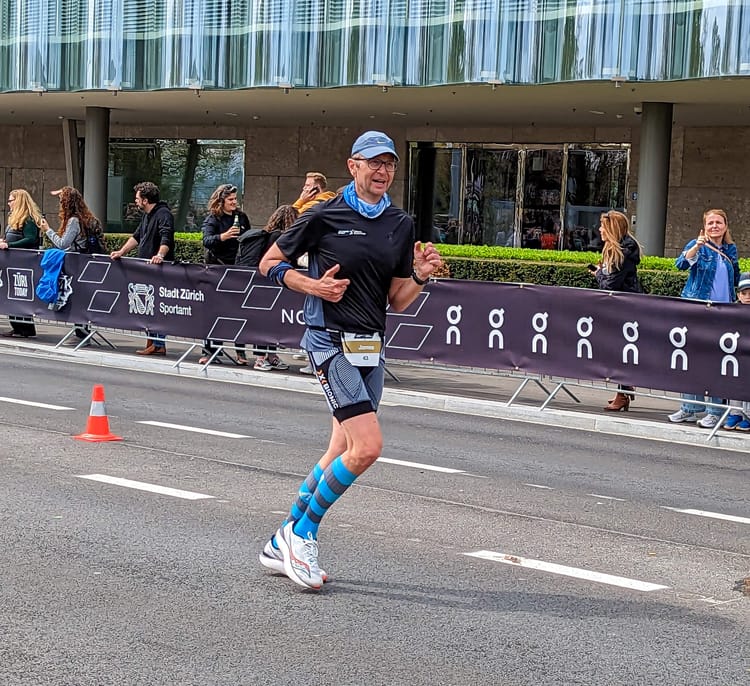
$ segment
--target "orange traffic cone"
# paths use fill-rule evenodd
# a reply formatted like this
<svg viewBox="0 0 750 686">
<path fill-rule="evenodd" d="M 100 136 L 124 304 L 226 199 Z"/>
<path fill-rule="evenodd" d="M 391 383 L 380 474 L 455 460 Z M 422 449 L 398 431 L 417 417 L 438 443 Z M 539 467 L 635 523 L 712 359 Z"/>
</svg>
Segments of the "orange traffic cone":
<svg viewBox="0 0 750 686">
<path fill-rule="evenodd" d="M 77 439 L 92 442 L 119 441 L 123 438 L 115 435 L 110 432 L 108 419 L 105 407 L 105 402 L 104 389 L 102 385 L 94 385 L 92 393 L 92 400 L 91 407 L 86 429 L 84 433 L 74 436 Z"/>
</svg>

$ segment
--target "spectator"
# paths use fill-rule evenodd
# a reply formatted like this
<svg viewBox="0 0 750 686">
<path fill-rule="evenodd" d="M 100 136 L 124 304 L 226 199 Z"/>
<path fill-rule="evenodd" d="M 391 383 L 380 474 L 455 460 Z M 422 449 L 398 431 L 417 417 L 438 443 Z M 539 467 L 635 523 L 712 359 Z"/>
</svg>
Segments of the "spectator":
<svg viewBox="0 0 750 686">
<path fill-rule="evenodd" d="M 697 238 L 690 240 L 676 260 L 676 266 L 682 270 L 689 270 L 688 278 L 680 297 L 722 303 L 734 302 L 734 290 L 739 278 L 738 252 L 728 228 L 728 219 L 725 211 L 721 209 L 710 209 L 703 214 L 703 226 Z M 699 426 L 711 429 L 715 427 L 723 413 L 723 409 L 689 401 L 700 400 L 701 396 L 684 394 L 680 409 L 668 417 L 672 423 L 692 423 L 697 422 Z M 723 402 L 721 398 L 711 397 L 710 402 L 719 404 Z M 698 420 L 696 414 L 703 411 L 707 412 L 702 419 Z"/>
<path fill-rule="evenodd" d="M 265 226 L 261 229 L 255 229 L 241 236 L 239 264 L 257 269 L 263 256 L 267 250 L 294 223 L 298 216 L 297 210 L 291 205 L 281 205 L 273 212 Z M 254 352 L 255 358 L 254 369 L 262 371 L 283 370 L 289 369 L 289 365 L 283 362 L 276 352 L 276 346 L 271 345 L 263 347 L 258 346 Z"/>
<path fill-rule="evenodd" d="M 70 252 L 89 253 L 88 239 L 89 231 L 93 231 L 95 226 L 100 224 L 99 220 L 92 214 L 79 191 L 71 186 L 65 186 L 51 193 L 59 199 L 59 227 L 56 233 L 51 228 L 43 215 L 38 225 L 55 248 Z M 86 324 L 75 324 L 74 335 L 79 339 L 87 339 L 90 335 L 90 330 Z"/>
<path fill-rule="evenodd" d="M 135 204 L 143 213 L 137 229 L 121 248 L 110 253 L 111 259 L 119 259 L 137 247 L 137 257 L 148 260 L 152 264 L 160 265 L 166 260 L 173 260 L 174 250 L 174 218 L 167 204 L 160 200 L 160 190 L 154 183 L 146 181 L 134 185 Z M 140 355 L 166 355 L 166 347 L 163 334 L 147 331 L 147 342 L 144 348 L 135 352 Z"/>
<path fill-rule="evenodd" d="M 43 216 L 38 224 L 50 241 L 56 248 L 70 252 L 87 252 L 87 228 L 98 222 L 97 218 L 92 214 L 79 191 L 72 187 L 66 186 L 61 189 L 57 195 L 60 207 L 59 212 L 59 227 L 56 233 L 52 230 Z"/>
<path fill-rule="evenodd" d="M 322 202 L 329 200 L 341 194 L 346 186 L 339 187 L 335 193 L 327 190 L 327 178 L 320 172 L 311 171 L 306 174 L 305 184 L 299 197 L 292 206 L 300 215 Z M 308 268 L 308 258 L 307 254 L 303 254 L 296 260 L 296 265 L 304 269 Z M 309 362 L 300 369 L 300 373 L 308 375 L 313 375 L 313 368 Z"/>
<path fill-rule="evenodd" d="M 641 247 L 630 231 L 628 219 L 623 213 L 613 210 L 601 215 L 599 231 L 603 242 L 602 260 L 594 272 L 599 288 L 604 290 L 641 293 L 642 289 L 637 277 L 637 267 L 641 259 Z M 619 385 L 617 395 L 610 400 L 604 410 L 609 411 L 628 410 L 635 389 L 631 386 Z"/>
<path fill-rule="evenodd" d="M 39 225 L 43 216 L 39 208 L 26 190 L 22 189 L 15 189 L 10 191 L 8 200 L 9 216 L 4 239 L 0 239 L 0 249 L 16 248 L 33 249 L 39 249 L 41 241 Z M 36 335 L 36 330 L 33 321 L 33 317 L 18 317 L 8 316 L 11 330 L 3 334 L 4 337 L 31 337 Z"/>
<path fill-rule="evenodd" d="M 299 197 L 291 206 L 301 215 L 319 203 L 329 200 L 335 197 L 335 193 L 327 190 L 327 179 L 321 172 L 311 171 L 306 173 L 305 181 Z"/>
<path fill-rule="evenodd" d="M 238 235 L 251 230 L 249 218 L 244 212 L 238 209 L 237 187 L 231 184 L 221 184 L 211 195 L 208 202 L 208 213 L 202 225 L 205 264 L 232 265 L 236 264 L 239 247 Z M 206 338 L 199 364 L 205 365 L 213 358 L 213 363 L 221 363 L 221 355 L 215 355 L 218 343 Z M 244 345 L 236 345 L 236 364 L 246 367 L 247 363 Z"/>
<path fill-rule="evenodd" d="M 745 432 L 750 431 L 750 402 L 746 401 L 731 400 L 729 404 L 741 406 L 742 410 L 732 410 L 726 420 L 722 428 L 728 430 L 737 430 Z M 740 275 L 737 287 L 737 295 L 739 304 L 746 305 L 750 305 L 750 272 L 745 272 Z"/>
</svg>

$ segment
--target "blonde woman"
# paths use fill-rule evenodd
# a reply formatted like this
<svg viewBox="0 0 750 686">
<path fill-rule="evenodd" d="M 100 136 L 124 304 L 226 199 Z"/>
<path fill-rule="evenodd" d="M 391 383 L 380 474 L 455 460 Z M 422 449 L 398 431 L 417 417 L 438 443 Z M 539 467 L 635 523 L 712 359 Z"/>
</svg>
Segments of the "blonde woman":
<svg viewBox="0 0 750 686">
<path fill-rule="evenodd" d="M 602 260 L 594 272 L 599 288 L 605 290 L 638 293 L 643 292 L 637 277 L 637 268 L 641 258 L 642 248 L 630 231 L 628 219 L 623 213 L 613 210 L 601 215 L 599 231 L 603 242 Z M 617 395 L 610 400 L 604 410 L 609 411 L 627 411 L 633 396 L 634 387 L 619 385 Z"/>
<path fill-rule="evenodd" d="M 10 191 L 8 199 L 9 215 L 5 236 L 0 241 L 0 249 L 16 248 L 33 249 L 38 249 L 41 243 L 40 226 L 42 219 L 41 211 L 28 192 L 23 189 L 15 189 Z M 4 337 L 29 337 L 37 335 L 32 317 L 9 317 L 11 330 L 3 334 Z"/>
<path fill-rule="evenodd" d="M 708 300 L 719 303 L 732 303 L 735 299 L 735 289 L 739 280 L 738 251 L 730 233 L 727 214 L 723 209 L 715 208 L 706 211 L 703 215 L 703 224 L 696 239 L 690 240 L 674 262 L 679 270 L 688 270 L 688 278 L 681 294 L 682 298 L 701 300 Z M 708 406 L 701 402 L 706 396 L 694 394 L 682 394 L 683 401 L 679 409 L 667 417 L 671 423 L 697 423 L 701 428 L 713 429 L 719 421 L 723 413 L 723 408 L 715 406 Z M 709 401 L 715 404 L 721 404 L 723 399 L 711 396 Z M 701 412 L 707 413 L 700 419 L 696 415 Z"/>
</svg>

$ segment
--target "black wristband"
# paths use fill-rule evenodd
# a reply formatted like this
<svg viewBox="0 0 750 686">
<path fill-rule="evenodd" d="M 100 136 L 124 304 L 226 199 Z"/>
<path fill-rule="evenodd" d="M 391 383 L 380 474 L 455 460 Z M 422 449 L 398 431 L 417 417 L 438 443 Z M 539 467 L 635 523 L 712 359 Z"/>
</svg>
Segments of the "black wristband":
<svg viewBox="0 0 750 686">
<path fill-rule="evenodd" d="M 423 280 L 419 278 L 415 270 L 413 269 L 411 274 L 411 278 L 420 286 L 423 286 L 427 284 L 429 280 L 429 276 L 427 279 Z"/>
</svg>

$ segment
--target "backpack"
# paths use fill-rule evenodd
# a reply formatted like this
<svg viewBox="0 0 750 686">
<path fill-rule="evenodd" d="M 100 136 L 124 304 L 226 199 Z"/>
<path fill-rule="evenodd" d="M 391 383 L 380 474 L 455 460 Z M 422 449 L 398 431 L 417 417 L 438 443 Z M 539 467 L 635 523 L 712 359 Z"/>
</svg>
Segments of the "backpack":
<svg viewBox="0 0 750 686">
<path fill-rule="evenodd" d="M 104 234 L 100 222 L 95 218 L 84 232 L 84 247 L 79 250 L 80 253 L 87 254 L 109 254 L 104 239 Z"/>
<path fill-rule="evenodd" d="M 255 228 L 245 232 L 238 237 L 239 248 L 235 262 L 236 265 L 251 267 L 258 267 L 260 261 L 264 254 L 268 249 L 278 238 L 281 234 L 280 230 L 268 232 L 263 229 Z"/>
</svg>

